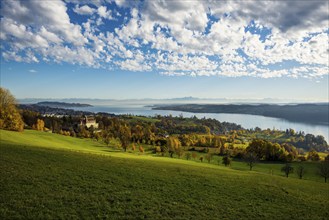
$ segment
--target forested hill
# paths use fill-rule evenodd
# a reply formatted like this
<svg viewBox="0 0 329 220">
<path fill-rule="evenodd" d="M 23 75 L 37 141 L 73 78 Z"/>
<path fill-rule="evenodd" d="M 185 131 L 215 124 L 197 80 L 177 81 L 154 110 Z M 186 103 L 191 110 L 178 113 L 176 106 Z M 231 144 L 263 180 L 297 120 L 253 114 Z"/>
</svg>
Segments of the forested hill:
<svg viewBox="0 0 329 220">
<path fill-rule="evenodd" d="M 257 105 L 243 104 L 189 104 L 179 105 L 157 106 L 152 109 L 159 110 L 171 110 L 188 112 L 199 113 L 232 113 L 245 114 L 260 115 L 264 116 L 280 118 L 289 120 L 293 121 L 314 123 L 323 124 L 329 124 L 329 103 L 323 103 L 321 104 L 296 104 L 284 105 L 262 104 Z"/>
</svg>

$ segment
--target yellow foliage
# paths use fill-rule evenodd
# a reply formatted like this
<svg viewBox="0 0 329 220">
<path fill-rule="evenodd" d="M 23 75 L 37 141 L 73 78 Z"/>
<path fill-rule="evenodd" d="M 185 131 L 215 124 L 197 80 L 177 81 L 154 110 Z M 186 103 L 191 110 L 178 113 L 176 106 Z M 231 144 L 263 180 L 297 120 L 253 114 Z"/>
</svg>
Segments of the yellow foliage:
<svg viewBox="0 0 329 220">
<path fill-rule="evenodd" d="M 7 89 L 1 88 L 0 89 L 0 129 L 4 129 L 16 131 L 23 131 L 24 127 L 24 123 L 18 110 L 16 106 L 16 101 L 15 99 Z"/>
</svg>

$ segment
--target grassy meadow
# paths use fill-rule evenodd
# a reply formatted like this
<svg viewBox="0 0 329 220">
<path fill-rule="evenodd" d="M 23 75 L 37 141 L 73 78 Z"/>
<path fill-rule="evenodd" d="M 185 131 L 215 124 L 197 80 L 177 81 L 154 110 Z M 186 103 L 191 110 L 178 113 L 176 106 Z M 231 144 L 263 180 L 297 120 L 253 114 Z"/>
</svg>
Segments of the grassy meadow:
<svg viewBox="0 0 329 220">
<path fill-rule="evenodd" d="M 315 173 L 316 163 L 305 163 L 307 172 L 304 180 L 299 180 L 294 173 L 288 179 L 279 171 L 283 164 L 271 164 L 261 163 L 257 164 L 253 171 L 249 171 L 245 163 L 234 160 L 231 168 L 217 165 L 217 158 L 212 159 L 211 163 L 164 157 L 154 155 L 148 150 L 143 155 L 137 152 L 128 152 L 124 153 L 115 147 L 107 147 L 103 144 L 89 139 L 80 139 L 42 132 L 27 130 L 21 133 L 0 130 L 1 139 L 0 144 L 0 219 L 22 218 L 27 219 L 44 219 L 48 218 L 63 219 L 92 218 L 127 219 L 285 219 L 326 219 L 329 215 L 329 183 L 325 184 Z"/>
</svg>

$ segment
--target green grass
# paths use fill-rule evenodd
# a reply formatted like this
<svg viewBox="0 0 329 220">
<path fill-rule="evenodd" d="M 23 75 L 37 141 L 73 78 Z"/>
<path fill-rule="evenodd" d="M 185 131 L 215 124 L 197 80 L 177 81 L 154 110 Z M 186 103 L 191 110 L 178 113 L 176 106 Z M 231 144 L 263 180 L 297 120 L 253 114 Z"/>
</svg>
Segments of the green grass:
<svg viewBox="0 0 329 220">
<path fill-rule="evenodd" d="M 205 160 L 206 153 L 197 153 L 198 156 L 195 162 L 192 157 L 190 161 L 185 161 L 184 155 L 180 160 L 169 158 L 168 156 L 164 157 L 156 156 L 152 154 L 150 149 L 152 146 L 142 144 L 145 150 L 144 154 L 139 154 L 137 145 L 135 153 L 130 150 L 126 153 L 122 152 L 117 141 L 112 141 L 111 147 L 104 146 L 106 144 L 89 139 L 84 139 L 68 137 L 62 135 L 36 131 L 32 130 L 26 130 L 22 133 L 0 130 L 1 142 L 19 145 L 28 146 L 39 147 L 53 149 L 62 149 L 86 153 L 90 153 L 104 155 L 110 155 L 116 157 L 127 158 L 125 157 L 134 158 L 142 158 L 148 160 L 156 160 L 154 161 L 162 160 L 174 163 L 182 163 L 190 165 L 203 166 L 208 166 L 212 167 L 215 166 L 225 167 L 221 162 L 222 157 L 214 156 L 210 164 Z M 253 169 L 253 171 L 274 175 L 285 176 L 280 170 L 284 163 L 263 163 L 257 163 Z M 317 174 L 317 169 L 318 163 L 312 162 L 303 162 L 306 172 L 304 179 L 321 182 L 324 180 L 319 176 Z M 230 168 L 243 171 L 248 171 L 249 169 L 245 162 L 236 160 L 238 161 L 233 161 Z M 204 157 L 204 161 L 202 164 L 199 159 L 200 155 Z M 289 178 L 298 178 L 296 174 L 291 174 Z M 295 168 L 300 164 L 296 162 L 292 164 Z M 210 148 L 211 154 L 215 150 Z M 217 163 L 219 159 L 220 163 Z"/>
<path fill-rule="evenodd" d="M 99 143 L 92 141 L 33 131 L 26 131 L 19 133 L 1 130 L 0 155 L 0 219 L 22 218 L 29 219 L 44 219 L 48 218 L 65 219 L 89 218 L 130 219 L 272 219 L 326 219 L 329 214 L 329 185 L 321 182 L 282 177 L 259 172 L 241 171 L 212 164 L 152 156 L 118 152 L 110 149 Z"/>
<path fill-rule="evenodd" d="M 153 123 L 161 121 L 160 119 L 150 117 L 140 116 L 122 116 L 127 120 L 135 122 L 140 122 L 138 121 Z"/>
</svg>

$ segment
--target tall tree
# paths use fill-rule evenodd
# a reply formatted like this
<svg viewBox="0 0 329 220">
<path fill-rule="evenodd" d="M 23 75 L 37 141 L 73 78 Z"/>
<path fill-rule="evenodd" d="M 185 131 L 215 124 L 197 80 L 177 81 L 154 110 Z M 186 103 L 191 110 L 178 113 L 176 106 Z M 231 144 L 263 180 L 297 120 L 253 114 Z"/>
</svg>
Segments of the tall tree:
<svg viewBox="0 0 329 220">
<path fill-rule="evenodd" d="M 16 106 L 17 106 L 16 101 L 14 97 L 10 92 L 9 90 L 2 88 L 0 88 L 0 129 L 4 129 L 16 131 L 23 131 L 24 125 L 24 123 L 20 114 Z"/>
</svg>

